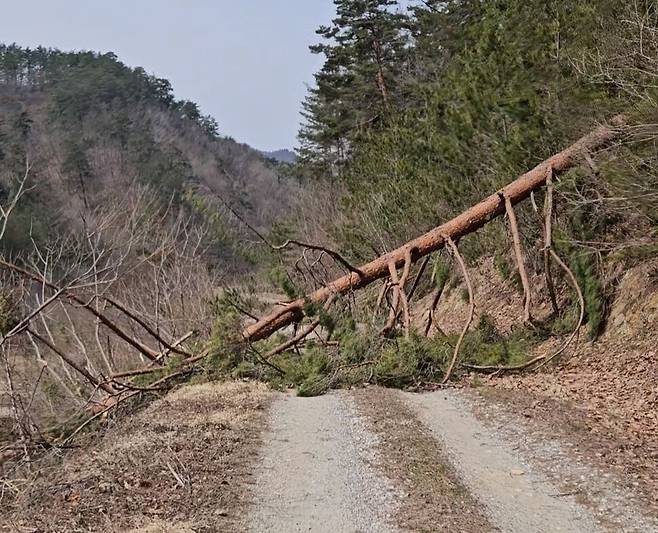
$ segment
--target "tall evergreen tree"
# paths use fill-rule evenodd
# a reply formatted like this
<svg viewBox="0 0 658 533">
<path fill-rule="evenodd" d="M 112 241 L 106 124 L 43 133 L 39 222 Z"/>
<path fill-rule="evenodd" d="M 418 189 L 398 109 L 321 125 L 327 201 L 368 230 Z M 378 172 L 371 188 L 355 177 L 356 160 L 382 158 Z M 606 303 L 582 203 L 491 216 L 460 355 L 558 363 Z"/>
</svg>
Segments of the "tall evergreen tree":
<svg viewBox="0 0 658 533">
<path fill-rule="evenodd" d="M 313 53 L 325 55 L 325 62 L 322 68 L 315 76 L 316 85 L 310 92 L 303 106 L 303 115 L 306 121 L 300 133 L 301 146 L 300 155 L 307 163 L 318 162 L 335 166 L 343 160 L 349 152 L 352 138 L 361 131 L 370 128 L 397 103 L 399 96 L 397 90 L 399 76 L 409 44 L 408 17 L 397 9 L 398 2 L 391 0 L 335 0 L 337 15 L 330 26 L 322 26 L 316 31 L 325 41 L 310 48 Z"/>
</svg>

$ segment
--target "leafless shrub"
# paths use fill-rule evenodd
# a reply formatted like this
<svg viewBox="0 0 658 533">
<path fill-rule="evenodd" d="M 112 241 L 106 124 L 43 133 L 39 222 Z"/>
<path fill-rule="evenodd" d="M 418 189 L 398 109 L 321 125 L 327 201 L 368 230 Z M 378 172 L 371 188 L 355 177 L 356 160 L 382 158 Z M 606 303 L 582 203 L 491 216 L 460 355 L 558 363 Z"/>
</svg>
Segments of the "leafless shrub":
<svg viewBox="0 0 658 533">
<path fill-rule="evenodd" d="M 4 377 L 1 381 L 14 427 L 11 432 L 22 446 L 24 459 L 29 462 L 29 441 L 42 440 L 42 429 L 54 422 L 61 422 L 113 394 L 120 394 L 128 385 L 112 376 L 146 364 L 165 365 L 171 356 L 191 354 L 194 347 L 187 344 L 200 333 L 208 333 L 210 326 L 207 301 L 219 281 L 204 259 L 206 236 L 205 229 L 179 209 L 169 206 L 163 208 L 147 188 L 131 190 L 117 202 L 85 213 L 81 222 L 82 231 L 61 236 L 44 244 L 34 244 L 32 253 L 20 259 L 0 258 L 3 293 L 10 293 L 12 319 L 6 321 L 0 341 Z M 5 221 L 27 185 L 27 173 L 20 186 L 1 211 Z"/>
</svg>

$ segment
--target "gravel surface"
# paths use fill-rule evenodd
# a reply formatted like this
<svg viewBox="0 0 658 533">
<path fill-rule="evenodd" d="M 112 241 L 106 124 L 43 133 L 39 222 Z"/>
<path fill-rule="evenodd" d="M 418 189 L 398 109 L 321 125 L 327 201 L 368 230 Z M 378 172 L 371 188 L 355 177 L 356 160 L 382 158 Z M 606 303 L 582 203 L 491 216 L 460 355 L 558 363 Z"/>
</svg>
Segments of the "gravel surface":
<svg viewBox="0 0 658 533">
<path fill-rule="evenodd" d="M 547 480 L 538 469 L 534 469 L 520 454 L 514 443 L 507 441 L 496 428 L 483 425 L 472 413 L 472 405 L 460 391 L 447 390 L 424 394 L 403 394 L 406 399 L 414 408 L 420 418 L 444 444 L 450 459 L 462 480 L 470 490 L 486 507 L 491 520 L 502 532 L 517 533 L 577 533 L 602 531 L 587 508 L 578 504 L 574 495 L 564 494 Z"/>
<path fill-rule="evenodd" d="M 396 390 L 377 387 L 368 387 L 351 392 L 359 413 L 370 430 L 378 436 L 377 449 L 382 460 L 377 466 L 397 488 L 401 496 L 396 512 L 397 524 L 403 531 L 477 533 L 497 531 L 485 514 L 485 509 L 469 492 L 459 478 L 443 450 L 443 446 L 415 415 L 413 410 Z"/>
<path fill-rule="evenodd" d="M 472 391 L 463 391 L 462 395 L 475 409 L 476 416 L 506 441 L 514 444 L 515 450 L 564 492 L 573 493 L 579 501 L 587 506 L 603 528 L 613 532 L 638 533 L 658 532 L 658 518 L 646 502 L 640 499 L 635 491 L 638 487 L 627 487 L 614 472 L 604 468 L 591 456 L 592 450 L 584 450 L 576 443 L 579 439 L 567 439 L 553 437 L 554 429 L 534 420 L 530 413 L 524 411 L 522 416 L 511 410 L 508 404 L 492 401 Z M 580 439 L 592 439 L 589 435 L 583 434 Z M 570 416 L 579 416 L 572 411 Z"/>
<path fill-rule="evenodd" d="M 395 510 L 395 491 L 371 464 L 377 460 L 374 453 L 375 436 L 367 431 L 355 412 L 354 404 L 347 394 L 338 392 L 315 398 L 300 398 L 283 394 L 272 406 L 269 431 L 266 435 L 259 476 L 254 489 L 253 509 L 250 515 L 249 530 L 256 532 L 320 532 L 343 533 L 389 532 L 398 531 L 389 522 Z"/>
<path fill-rule="evenodd" d="M 426 394 L 413 394 L 374 388 L 354 392 L 340 391 L 316 398 L 302 398 L 280 394 L 270 409 L 269 430 L 265 433 L 247 526 L 253 532 L 344 532 L 439 531 L 525 533 L 658 533 L 658 522 L 650 516 L 631 490 L 621 486 L 613 475 L 596 469 L 567 444 L 529 426 L 523 416 L 507 406 L 486 401 L 473 392 L 450 389 Z"/>
</svg>

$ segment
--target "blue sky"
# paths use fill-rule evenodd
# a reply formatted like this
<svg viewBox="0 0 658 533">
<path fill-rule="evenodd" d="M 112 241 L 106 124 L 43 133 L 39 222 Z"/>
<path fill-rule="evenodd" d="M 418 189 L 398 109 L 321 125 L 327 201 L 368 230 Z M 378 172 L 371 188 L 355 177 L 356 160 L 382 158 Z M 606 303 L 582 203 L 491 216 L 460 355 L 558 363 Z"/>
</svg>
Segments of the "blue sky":
<svg viewBox="0 0 658 533">
<path fill-rule="evenodd" d="M 306 84 L 312 83 L 314 73 L 321 64 L 321 58 L 310 54 L 308 46 L 318 41 L 314 31 L 319 25 L 329 23 L 334 14 L 333 0 L 115 0 L 111 2 L 91 0 L 33 0 L 29 2 L 12 2 L 4 5 L 0 19 L 0 41 L 27 46 L 43 45 L 68 50 L 114 51 L 122 61 L 132 66 L 143 66 L 147 71 L 171 80 L 177 97 L 196 101 L 204 113 L 213 115 L 219 121 L 221 133 L 261 149 L 274 149 L 294 146 L 300 118 L 300 103 L 306 93 Z"/>
</svg>

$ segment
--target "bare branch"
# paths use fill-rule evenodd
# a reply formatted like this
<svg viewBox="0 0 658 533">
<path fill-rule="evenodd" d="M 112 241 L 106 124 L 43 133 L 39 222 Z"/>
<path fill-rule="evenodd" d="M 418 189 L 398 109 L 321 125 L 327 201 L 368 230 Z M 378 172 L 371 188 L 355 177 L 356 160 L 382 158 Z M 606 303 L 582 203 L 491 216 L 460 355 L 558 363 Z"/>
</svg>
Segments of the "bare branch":
<svg viewBox="0 0 658 533">
<path fill-rule="evenodd" d="M 168 352 L 172 352 L 189 357 L 193 356 L 190 353 L 178 347 L 174 344 L 169 343 L 143 320 L 134 313 L 129 310 L 123 305 L 108 297 L 103 298 L 111 305 L 123 313 L 132 320 L 139 324 L 142 328 L 164 346 Z"/>
<path fill-rule="evenodd" d="M 524 322 L 528 323 L 531 322 L 531 315 L 530 311 L 531 301 L 531 290 L 523 253 L 517 219 L 511 201 L 507 196 L 503 195 L 505 203 L 505 207 L 509 222 L 513 241 L 513 245 L 517 266 L 521 280 L 524 292 Z"/>
<path fill-rule="evenodd" d="M 461 269 L 469 294 L 469 309 L 467 319 L 461 334 L 455 347 L 452 359 L 442 381 L 442 384 L 446 384 L 449 380 L 454 369 L 462 343 L 473 321 L 475 308 L 473 287 L 468 272 L 466 265 L 454 241 L 448 236 L 446 236 L 446 241 Z"/>
<path fill-rule="evenodd" d="M 115 393 L 114 389 L 105 383 L 93 376 L 88 370 L 68 356 L 47 339 L 32 329 L 27 328 L 27 332 L 46 346 L 57 355 L 72 368 L 76 370 L 81 375 L 92 385 L 100 388 L 110 395 Z"/>
</svg>

